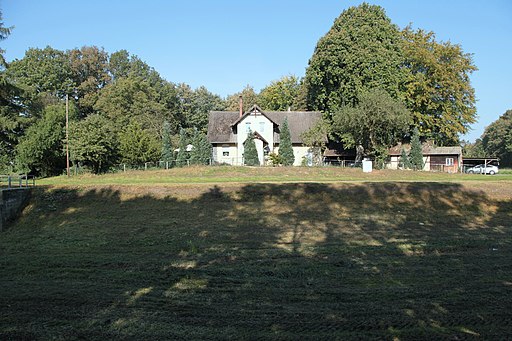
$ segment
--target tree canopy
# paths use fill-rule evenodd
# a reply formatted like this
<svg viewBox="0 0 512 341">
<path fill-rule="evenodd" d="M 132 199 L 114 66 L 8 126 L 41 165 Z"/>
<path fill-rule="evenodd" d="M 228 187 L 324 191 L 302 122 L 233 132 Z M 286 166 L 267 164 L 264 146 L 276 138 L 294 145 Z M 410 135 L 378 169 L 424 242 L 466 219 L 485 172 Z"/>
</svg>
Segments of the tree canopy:
<svg viewBox="0 0 512 341">
<path fill-rule="evenodd" d="M 289 76 L 285 76 L 276 81 L 272 81 L 269 85 L 262 89 L 259 95 L 261 107 L 265 110 L 280 111 L 285 111 L 289 109 L 297 110 L 300 105 L 297 103 L 301 86 L 299 77 L 291 75 Z"/>
<path fill-rule="evenodd" d="M 119 157 L 119 142 L 117 136 L 117 132 L 111 122 L 105 117 L 98 114 L 93 114 L 88 116 L 83 120 L 70 123 L 70 139 L 69 144 L 71 160 L 80 162 L 85 165 L 90 167 L 94 173 L 99 173 L 108 170 L 108 168 L 116 164 Z"/>
<path fill-rule="evenodd" d="M 332 113 L 344 105 L 356 105 L 360 96 L 363 91 L 375 88 L 382 88 L 395 98 L 399 97 L 400 87 L 405 80 L 406 74 L 402 67 L 404 58 L 401 48 L 401 39 L 399 30 L 386 15 L 384 9 L 379 6 L 364 3 L 359 6 L 347 9 L 337 18 L 328 33 L 319 40 L 306 71 L 305 81 L 308 109 Z"/>
<path fill-rule="evenodd" d="M 121 161 L 133 165 L 143 165 L 147 162 L 159 161 L 160 153 L 159 142 L 156 137 L 146 130 L 145 131 L 135 119 L 123 129 L 119 135 L 119 148 Z"/>
<path fill-rule="evenodd" d="M 358 6 L 347 9 L 338 17 L 327 34 L 320 39 L 309 62 L 304 82 L 308 109 L 323 111 L 328 118 L 341 107 L 357 105 L 361 93 L 376 88 L 384 90 L 393 98 L 404 102 L 413 115 L 412 128 L 417 127 L 422 136 L 434 141 L 439 145 L 452 145 L 459 143 L 459 135 L 467 132 L 470 125 L 475 122 L 476 115 L 474 90 L 470 81 L 470 74 L 478 69 L 473 64 L 471 55 L 463 51 L 461 46 L 447 42 L 436 42 L 434 32 L 426 32 L 420 29 L 415 31 L 408 27 L 402 30 L 392 23 L 382 7 L 365 3 Z"/>
<path fill-rule="evenodd" d="M 65 108 L 61 105 L 55 105 L 46 107 L 42 118 L 29 128 L 17 146 L 17 161 L 21 171 L 28 172 L 43 176 L 58 174 L 66 167 L 66 160 L 64 150 L 65 128 Z"/>
<path fill-rule="evenodd" d="M 373 90 L 362 92 L 358 98 L 358 104 L 354 106 L 346 104 L 333 114 L 333 121 L 332 132 L 340 138 L 348 148 L 354 147 L 358 145 L 363 147 L 366 154 L 375 156 L 379 151 L 387 148 L 400 141 L 408 132 L 411 122 L 411 117 L 409 112 L 402 103 L 394 99 L 386 92 L 380 89 L 373 89 Z"/>
<path fill-rule="evenodd" d="M 470 124 L 476 121 L 475 93 L 469 78 L 470 74 L 477 69 L 473 64 L 471 55 L 463 52 L 462 48 L 449 42 L 440 43 L 435 41 L 434 33 L 421 30 L 414 31 L 408 27 L 403 32 L 403 49 L 406 60 L 405 65 L 408 71 L 408 79 L 405 85 L 404 101 L 413 114 L 414 126 L 418 128 L 421 135 L 433 140 L 439 145 L 451 145 L 459 143 L 459 135 L 467 132 Z"/>
<path fill-rule="evenodd" d="M 512 166 L 512 110 L 508 110 L 486 128 L 482 136 L 482 145 L 487 157 L 488 156 L 492 156 L 500 158 L 500 164 L 508 167 Z"/>
</svg>

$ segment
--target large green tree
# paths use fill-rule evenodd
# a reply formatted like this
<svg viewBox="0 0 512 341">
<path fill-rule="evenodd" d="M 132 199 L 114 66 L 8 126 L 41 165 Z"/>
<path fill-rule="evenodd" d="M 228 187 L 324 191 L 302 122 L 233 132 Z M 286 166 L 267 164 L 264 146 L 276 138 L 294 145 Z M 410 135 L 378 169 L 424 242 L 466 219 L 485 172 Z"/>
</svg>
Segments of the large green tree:
<svg viewBox="0 0 512 341">
<path fill-rule="evenodd" d="M 276 81 L 271 82 L 271 84 L 262 89 L 259 95 L 259 100 L 263 110 L 267 110 L 284 111 L 290 109 L 296 110 L 299 109 L 297 103 L 300 91 L 300 79 L 292 74 L 288 76 L 285 76 Z"/>
<path fill-rule="evenodd" d="M 459 135 L 467 132 L 470 125 L 476 121 L 475 93 L 470 81 L 470 75 L 477 69 L 472 60 L 472 55 L 463 52 L 461 46 L 446 42 L 436 42 L 434 33 L 421 30 L 415 31 L 408 27 L 402 31 L 403 39 L 402 45 L 405 58 L 405 67 L 408 72 L 408 77 L 405 87 L 404 99 L 413 116 L 414 124 L 419 130 L 421 135 L 434 140 L 439 145 L 448 145 L 459 144 Z"/>
<path fill-rule="evenodd" d="M 119 137 L 119 148 L 121 161 L 137 167 L 142 166 L 147 162 L 151 162 L 158 161 L 160 154 L 160 145 L 157 139 L 149 132 L 143 129 L 138 121 L 133 121 L 120 132 Z"/>
<path fill-rule="evenodd" d="M 486 155 L 481 138 L 477 138 L 474 143 L 472 143 L 468 141 L 461 141 L 462 150 L 463 154 L 464 157 L 473 158 L 484 158 Z"/>
<path fill-rule="evenodd" d="M 82 115 L 87 115 L 93 112 L 93 107 L 99 95 L 99 91 L 111 81 L 111 77 L 109 73 L 108 54 L 104 50 L 94 46 L 85 46 L 79 49 L 73 49 L 67 52 L 70 63 L 71 77 L 75 86 L 73 92 L 78 102 L 79 109 Z"/>
<path fill-rule="evenodd" d="M 403 67 L 404 58 L 401 49 L 401 36 L 398 27 L 391 22 L 382 7 L 365 3 L 356 7 L 352 7 L 344 11 L 335 21 L 328 33 L 320 39 L 310 60 L 306 71 L 305 84 L 307 91 L 308 109 L 313 110 L 319 110 L 330 113 L 335 111 L 344 105 L 352 106 L 356 105 L 360 96 L 363 91 L 375 88 L 381 88 L 385 90 L 394 98 L 398 98 L 400 93 L 400 87 L 406 79 L 406 73 Z"/>
<path fill-rule="evenodd" d="M 41 176 L 59 175 L 66 166 L 66 158 L 64 150 L 65 130 L 65 107 L 62 105 L 54 105 L 46 108 L 41 119 L 27 129 L 26 133 L 17 146 L 17 157 L 16 161 L 17 167 L 20 171 L 34 173 Z"/>
<path fill-rule="evenodd" d="M 411 119 L 410 113 L 401 102 L 392 98 L 386 91 L 379 89 L 375 89 L 361 93 L 355 106 L 346 104 L 333 114 L 333 121 L 332 132 L 342 140 L 347 148 L 362 146 L 366 155 L 379 156 L 390 147 L 401 140 L 407 133 L 410 129 Z"/>
<path fill-rule="evenodd" d="M 483 148 L 487 156 L 500 157 L 500 164 L 508 167 L 512 166 L 512 110 L 507 110 L 505 113 L 487 127 L 486 128 L 482 136 L 482 142 Z"/>
<path fill-rule="evenodd" d="M 64 98 L 66 94 L 71 94 L 76 86 L 73 78 L 69 56 L 64 52 L 48 46 L 45 49 L 33 48 L 28 49 L 22 59 L 11 62 L 8 71 L 8 76 L 13 82 L 19 86 L 28 88 L 38 95 L 42 93 L 48 93 L 59 98 Z"/>
<path fill-rule="evenodd" d="M 119 129 L 127 125 L 134 119 L 156 136 L 161 136 L 161 131 L 164 120 L 170 122 L 171 126 L 176 126 L 178 122 L 174 113 L 168 111 L 165 104 L 160 101 L 160 97 L 158 92 L 147 80 L 131 76 L 127 78 L 120 78 L 115 82 L 106 86 L 100 93 L 99 97 L 94 106 L 95 110 L 112 120 Z"/>
<path fill-rule="evenodd" d="M 179 100 L 179 109 L 184 121 L 184 126 L 198 130 L 205 133 L 207 132 L 208 116 L 209 111 L 214 110 L 224 110 L 225 104 L 221 97 L 212 93 L 202 86 L 194 90 L 187 84 L 181 83 L 176 88 Z"/>
<path fill-rule="evenodd" d="M 13 168 L 11 166 L 15 158 L 15 149 L 19 138 L 22 136 L 24 128 L 29 121 L 26 116 L 21 116 L 20 113 L 24 111 L 24 107 L 20 104 L 20 100 L 23 94 L 22 90 L 9 80 L 6 70 L 8 66 L 3 56 L 5 51 L 0 48 L 0 172 Z M 0 41 L 5 40 L 11 33 L 12 27 L 5 27 L 3 22 L 1 10 L 0 12 Z"/>
<path fill-rule="evenodd" d="M 261 105 L 260 100 L 258 95 L 255 91 L 253 87 L 248 84 L 242 91 L 228 96 L 226 99 L 226 110 L 235 111 L 239 111 L 239 97 L 242 96 L 243 102 L 243 110 L 244 112 L 250 109 L 254 105 Z"/>
<path fill-rule="evenodd" d="M 70 123 L 70 133 L 69 144 L 71 157 L 73 161 L 78 162 L 90 167 L 94 173 L 98 173 L 106 171 L 118 162 L 119 156 L 119 144 L 116 130 L 109 119 L 103 116 L 96 114 L 91 114 L 82 121 Z"/>
</svg>

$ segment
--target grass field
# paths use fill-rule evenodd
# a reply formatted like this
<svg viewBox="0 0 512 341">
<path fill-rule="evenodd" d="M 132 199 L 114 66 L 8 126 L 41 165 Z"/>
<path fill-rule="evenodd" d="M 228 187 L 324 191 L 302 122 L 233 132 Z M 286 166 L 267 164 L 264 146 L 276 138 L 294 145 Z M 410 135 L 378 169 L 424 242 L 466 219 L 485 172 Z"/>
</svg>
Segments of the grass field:
<svg viewBox="0 0 512 341">
<path fill-rule="evenodd" d="M 301 174 L 309 169 L 283 170 L 281 183 L 264 173 L 220 167 L 220 173 L 207 175 L 208 169 L 188 170 L 194 182 L 158 180 L 159 172 L 118 175 L 44 179 L 48 185 L 35 188 L 31 202 L 15 225 L 0 233 L 0 340 L 122 340 L 215 339 L 248 340 L 447 339 L 512 339 L 512 180 L 499 176 L 433 175 L 432 182 L 412 172 L 405 181 L 396 181 L 390 173 L 372 173 L 373 181 L 352 169 L 346 173 Z M 186 179 L 186 173 L 165 173 Z M 292 183 L 301 177 L 310 182 Z"/>
<path fill-rule="evenodd" d="M 451 174 L 445 173 L 384 170 L 375 170 L 371 173 L 363 173 L 360 168 L 320 167 L 242 167 L 218 166 L 216 167 L 192 167 L 176 168 L 168 170 L 132 171 L 114 173 L 99 176 L 90 174 L 70 177 L 62 176 L 38 180 L 38 184 L 47 185 L 141 185 L 166 185 L 204 183 L 230 183 L 237 182 L 241 183 L 268 182 L 280 183 L 289 182 L 337 182 L 341 181 L 358 182 L 406 181 L 449 182 L 459 181 L 470 182 L 493 182 L 512 181 L 512 172 L 502 171 L 505 173 L 493 176 L 476 174 Z"/>
</svg>

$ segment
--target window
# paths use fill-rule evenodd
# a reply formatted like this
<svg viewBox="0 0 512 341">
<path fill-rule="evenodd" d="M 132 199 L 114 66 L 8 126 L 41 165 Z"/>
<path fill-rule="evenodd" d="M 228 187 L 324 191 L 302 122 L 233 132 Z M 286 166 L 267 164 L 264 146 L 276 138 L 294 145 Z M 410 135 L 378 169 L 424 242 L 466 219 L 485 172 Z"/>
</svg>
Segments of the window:
<svg viewBox="0 0 512 341">
<path fill-rule="evenodd" d="M 265 124 L 265 122 L 259 122 L 259 132 L 262 133 L 264 132 Z"/>
<path fill-rule="evenodd" d="M 252 132 L 251 131 L 251 122 L 246 122 L 246 133 Z"/>
<path fill-rule="evenodd" d="M 225 157 L 229 157 L 229 147 L 223 147 L 222 152 L 222 156 Z"/>
<path fill-rule="evenodd" d="M 264 155 L 266 156 L 270 153 L 270 149 L 268 145 L 267 144 L 264 148 Z"/>
<path fill-rule="evenodd" d="M 454 159 L 452 158 L 446 158 L 446 162 L 445 165 L 448 166 L 453 166 L 454 164 Z"/>
</svg>

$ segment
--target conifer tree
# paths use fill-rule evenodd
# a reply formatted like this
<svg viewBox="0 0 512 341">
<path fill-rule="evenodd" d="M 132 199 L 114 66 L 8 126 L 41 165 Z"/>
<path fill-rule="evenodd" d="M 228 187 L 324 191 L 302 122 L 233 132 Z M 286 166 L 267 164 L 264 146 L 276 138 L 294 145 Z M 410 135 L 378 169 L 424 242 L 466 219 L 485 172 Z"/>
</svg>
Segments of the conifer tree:
<svg viewBox="0 0 512 341">
<path fill-rule="evenodd" d="M 410 160 L 409 162 L 409 157 L 406 152 L 404 148 L 402 148 L 401 153 L 401 155 L 399 161 L 399 167 L 403 168 L 404 169 L 410 169 L 411 167 Z"/>
<path fill-rule="evenodd" d="M 176 159 L 176 165 L 179 167 L 185 166 L 187 164 L 188 154 L 186 148 L 187 150 L 187 142 L 185 130 L 182 128 L 180 129 L 179 150 Z"/>
<path fill-rule="evenodd" d="M 424 165 L 423 160 L 422 148 L 421 143 L 419 137 L 419 132 L 417 128 L 415 128 L 413 132 L 413 135 L 411 141 L 411 149 L 409 154 L 409 158 L 410 166 L 413 170 L 423 170 Z"/>
<path fill-rule="evenodd" d="M 190 160 L 191 164 L 200 165 L 208 165 L 210 161 L 212 154 L 212 147 L 204 133 L 202 133 L 196 129 L 193 136 L 192 143 L 193 147 L 190 153 Z"/>
<path fill-rule="evenodd" d="M 244 164 L 248 166 L 256 166 L 260 165 L 260 163 L 253 134 L 250 130 L 247 137 L 243 144 L 244 148 Z"/>
<path fill-rule="evenodd" d="M 283 166 L 290 166 L 294 164 L 295 159 L 292 146 L 291 136 L 288 124 L 287 118 L 285 118 L 281 130 L 280 135 L 279 154 L 281 158 Z"/>
<path fill-rule="evenodd" d="M 163 127 L 162 145 L 161 160 L 165 162 L 171 162 L 173 159 L 173 154 L 171 138 L 171 127 L 169 122 L 165 120 Z"/>
</svg>

